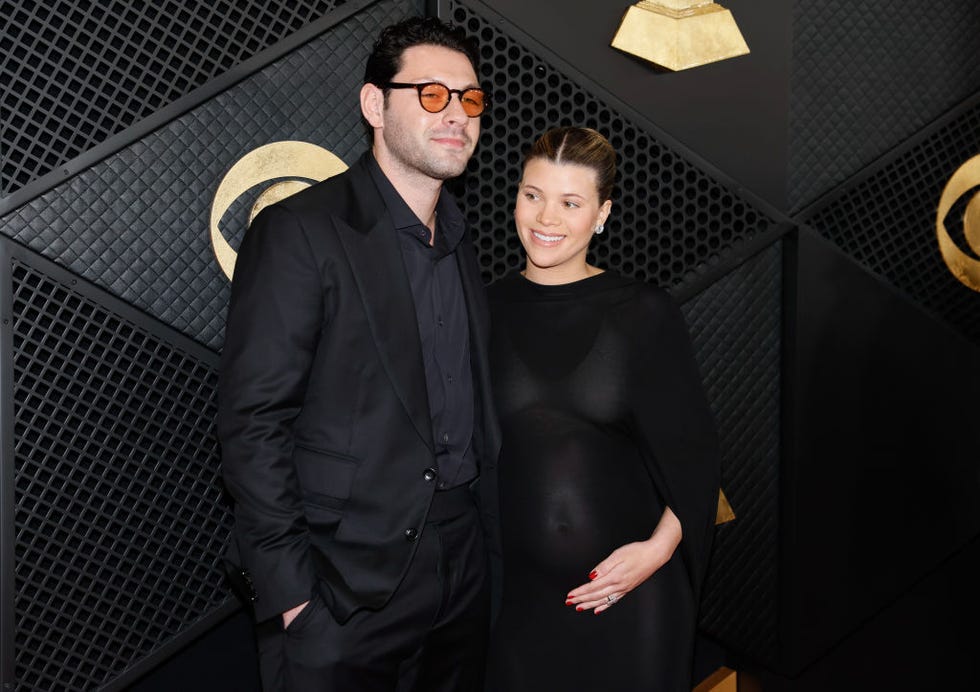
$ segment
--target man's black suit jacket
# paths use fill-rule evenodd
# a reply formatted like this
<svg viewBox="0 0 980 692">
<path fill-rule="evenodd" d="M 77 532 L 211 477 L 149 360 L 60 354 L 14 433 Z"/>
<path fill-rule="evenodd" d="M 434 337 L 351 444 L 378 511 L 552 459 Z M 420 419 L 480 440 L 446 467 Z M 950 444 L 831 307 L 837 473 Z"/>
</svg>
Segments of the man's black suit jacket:
<svg viewBox="0 0 980 692">
<path fill-rule="evenodd" d="M 398 240 L 368 167 L 366 154 L 348 170 L 263 210 L 255 219 L 239 250 L 228 315 L 219 388 L 218 430 L 225 483 L 236 504 L 232 547 L 250 581 L 256 620 L 263 621 L 308 600 L 316 587 L 336 618 L 343 623 L 358 608 L 382 608 L 410 563 L 435 490 L 432 428 L 415 310 Z M 468 311 L 476 409 L 473 444 L 480 466 L 479 497 L 491 552 L 498 552 L 495 472 L 499 438 L 492 410 L 487 369 L 488 312 L 478 265 L 468 233 L 455 251 Z"/>
</svg>

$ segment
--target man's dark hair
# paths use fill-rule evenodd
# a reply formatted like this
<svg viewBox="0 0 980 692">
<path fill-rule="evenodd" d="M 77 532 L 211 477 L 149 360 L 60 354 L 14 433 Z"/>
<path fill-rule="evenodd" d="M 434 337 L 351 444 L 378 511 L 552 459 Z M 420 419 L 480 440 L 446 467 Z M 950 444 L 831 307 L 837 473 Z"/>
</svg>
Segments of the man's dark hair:
<svg viewBox="0 0 980 692">
<path fill-rule="evenodd" d="M 409 48 L 421 45 L 431 45 L 443 47 L 460 52 L 467 56 L 473 68 L 478 75 L 479 51 L 476 40 L 466 34 L 462 28 L 449 25 L 434 17 L 411 17 L 383 29 L 374 44 L 366 65 L 363 83 L 380 86 L 391 81 L 401 68 L 404 51 Z M 373 137 L 373 129 L 362 116 L 370 143 Z M 383 89 L 386 101 L 390 90 Z"/>
<path fill-rule="evenodd" d="M 465 54 L 470 61 L 475 73 L 478 72 L 479 53 L 476 41 L 470 37 L 460 28 L 446 24 L 434 17 L 412 17 L 383 29 L 376 41 L 366 64 L 364 82 L 379 85 L 390 82 L 401 68 L 403 54 L 406 49 L 420 45 L 432 45 L 444 47 Z"/>
</svg>

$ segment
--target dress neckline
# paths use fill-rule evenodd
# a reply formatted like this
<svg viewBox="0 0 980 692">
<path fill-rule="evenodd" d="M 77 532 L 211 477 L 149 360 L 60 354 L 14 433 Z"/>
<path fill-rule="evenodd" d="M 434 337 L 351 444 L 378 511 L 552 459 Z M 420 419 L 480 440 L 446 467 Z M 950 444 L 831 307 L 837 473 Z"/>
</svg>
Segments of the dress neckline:
<svg viewBox="0 0 980 692">
<path fill-rule="evenodd" d="M 517 272 L 502 283 L 509 286 L 512 297 L 528 299 L 560 299 L 584 297 L 609 288 L 621 287 L 630 281 L 614 272 L 607 270 L 597 274 L 570 282 L 561 284 L 539 284 L 529 279 Z"/>
</svg>

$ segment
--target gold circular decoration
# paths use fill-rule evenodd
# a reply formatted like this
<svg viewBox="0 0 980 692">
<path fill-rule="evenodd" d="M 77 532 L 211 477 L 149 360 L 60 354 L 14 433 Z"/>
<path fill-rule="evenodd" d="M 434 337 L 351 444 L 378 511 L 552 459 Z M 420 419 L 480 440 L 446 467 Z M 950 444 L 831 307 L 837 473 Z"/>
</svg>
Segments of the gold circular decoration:
<svg viewBox="0 0 980 692">
<path fill-rule="evenodd" d="M 940 198 L 936 220 L 936 230 L 940 251 L 947 266 L 957 279 L 972 290 L 980 292 L 980 260 L 962 251 L 951 238 L 945 226 L 944 220 L 952 207 L 964 194 L 980 184 L 980 154 L 970 159 L 955 172 L 948 182 Z M 980 255 L 980 193 L 976 193 L 967 204 L 963 218 L 964 233 L 966 241 L 975 254 Z"/>
<path fill-rule="evenodd" d="M 966 240 L 969 246 L 976 254 L 980 255 L 980 193 L 976 193 L 971 199 L 964 210 L 963 223 Z"/>
<path fill-rule="evenodd" d="M 279 201 L 310 185 L 310 181 L 319 182 L 347 169 L 346 164 L 330 151 L 311 143 L 298 141 L 280 141 L 261 146 L 242 157 L 231 167 L 219 184 L 212 203 L 210 219 L 210 233 L 212 246 L 217 262 L 230 281 L 233 276 L 237 253 L 226 240 L 219 228 L 220 220 L 231 205 L 244 193 L 258 184 L 272 180 L 287 178 L 270 186 L 261 193 L 253 204 L 248 220 L 249 225 L 261 208 Z"/>
</svg>

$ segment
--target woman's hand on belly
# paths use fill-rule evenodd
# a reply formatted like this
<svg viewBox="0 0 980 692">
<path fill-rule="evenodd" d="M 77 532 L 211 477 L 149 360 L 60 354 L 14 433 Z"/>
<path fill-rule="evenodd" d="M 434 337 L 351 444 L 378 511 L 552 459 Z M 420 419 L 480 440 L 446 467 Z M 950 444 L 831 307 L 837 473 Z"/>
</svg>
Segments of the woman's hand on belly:
<svg viewBox="0 0 980 692">
<path fill-rule="evenodd" d="M 619 547 L 593 569 L 589 576 L 590 581 L 570 591 L 566 598 L 566 605 L 575 607 L 578 612 L 592 610 L 597 615 L 615 604 L 628 593 L 649 578 L 661 567 L 669 561 L 680 542 L 682 535 L 681 524 L 669 506 L 664 512 L 650 539 L 631 543 Z"/>
</svg>

